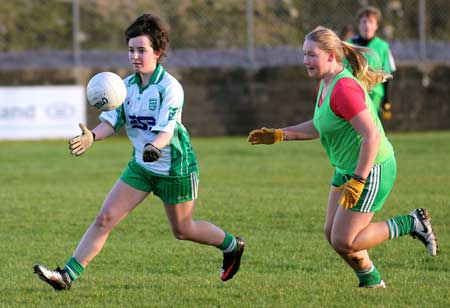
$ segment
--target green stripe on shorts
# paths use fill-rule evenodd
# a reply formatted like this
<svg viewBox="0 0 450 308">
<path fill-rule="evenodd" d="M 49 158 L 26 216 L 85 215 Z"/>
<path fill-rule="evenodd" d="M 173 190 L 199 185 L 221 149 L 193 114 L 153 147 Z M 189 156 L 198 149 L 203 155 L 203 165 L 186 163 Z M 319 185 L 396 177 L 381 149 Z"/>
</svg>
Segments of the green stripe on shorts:
<svg viewBox="0 0 450 308">
<path fill-rule="evenodd" d="M 371 170 L 368 177 L 362 194 L 357 204 L 351 210 L 365 213 L 370 212 L 377 212 L 381 210 L 385 201 L 392 189 L 394 184 L 397 172 L 395 156 L 393 156 L 381 163 L 374 165 Z M 341 186 L 350 179 L 352 175 L 347 174 L 343 174 L 336 172 L 332 180 L 332 186 Z"/>
<path fill-rule="evenodd" d="M 173 176 L 159 175 L 149 171 L 137 163 L 133 160 L 131 160 L 120 177 L 122 181 L 136 189 L 143 191 L 150 192 L 159 197 L 165 204 L 175 204 L 193 200 L 197 198 L 198 194 L 198 172 L 193 172 L 186 176 Z"/>
</svg>

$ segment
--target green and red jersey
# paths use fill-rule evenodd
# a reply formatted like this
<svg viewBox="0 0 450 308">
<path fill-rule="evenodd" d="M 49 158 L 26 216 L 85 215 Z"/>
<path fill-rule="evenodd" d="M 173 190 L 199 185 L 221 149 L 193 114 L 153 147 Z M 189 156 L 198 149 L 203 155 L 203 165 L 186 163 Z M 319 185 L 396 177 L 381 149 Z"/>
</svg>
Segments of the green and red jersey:
<svg viewBox="0 0 450 308">
<path fill-rule="evenodd" d="M 332 165 L 336 168 L 339 173 L 348 174 L 353 174 L 357 166 L 362 142 L 362 136 L 356 132 L 349 121 L 354 116 L 362 110 L 368 109 L 374 122 L 381 135 L 377 156 L 374 163 L 380 163 L 391 157 L 394 152 L 391 144 L 385 135 L 384 130 L 369 96 L 357 79 L 346 69 L 336 76 L 331 85 L 322 102 L 321 99 L 323 87 L 323 80 L 320 84 L 317 98 L 313 121 L 315 127 L 319 133 L 321 141 L 326 151 Z M 352 84 L 353 92 L 347 92 L 348 86 L 345 87 L 337 85 L 342 80 L 348 84 Z M 353 93 L 350 98 L 344 99 L 350 93 Z M 361 95 L 361 90 L 364 95 Z"/>
</svg>

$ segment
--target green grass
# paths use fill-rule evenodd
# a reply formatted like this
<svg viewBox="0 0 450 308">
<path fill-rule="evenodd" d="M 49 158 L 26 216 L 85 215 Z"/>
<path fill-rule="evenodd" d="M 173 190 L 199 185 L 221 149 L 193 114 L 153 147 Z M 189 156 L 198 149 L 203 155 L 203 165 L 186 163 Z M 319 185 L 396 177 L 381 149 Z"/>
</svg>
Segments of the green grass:
<svg viewBox="0 0 450 308">
<path fill-rule="evenodd" d="M 127 139 L 118 137 L 98 143 L 84 156 L 77 158 L 69 156 L 66 141 L 26 142 L 1 142 L 0 166 L 2 173 L 0 180 L 0 307 L 176 307 L 446 307 L 450 298 L 449 217 L 450 149 L 450 132 L 391 134 L 398 162 L 398 177 L 394 190 L 381 213 L 374 220 L 383 220 L 392 216 L 407 213 L 415 207 L 424 206 L 430 208 L 440 244 L 440 254 L 435 258 L 429 257 L 421 243 L 406 237 L 387 242 L 371 250 L 371 256 L 389 287 L 384 290 L 359 290 L 355 275 L 332 250 L 324 239 L 322 228 L 330 179 L 333 172 L 318 141 L 306 142 L 288 142 L 272 146 L 249 146 L 243 138 L 194 138 L 193 143 L 198 155 L 201 170 L 200 193 L 194 218 L 208 220 L 246 239 L 247 247 L 239 274 L 227 284 L 219 281 L 221 254 L 214 248 L 175 240 L 172 236 L 160 201 L 152 195 L 114 230 L 100 255 L 94 260 L 69 292 L 55 292 L 32 273 L 32 264 L 39 262 L 50 266 L 63 265 L 75 248 L 79 240 L 99 210 L 104 198 L 128 161 L 131 149 Z"/>
</svg>

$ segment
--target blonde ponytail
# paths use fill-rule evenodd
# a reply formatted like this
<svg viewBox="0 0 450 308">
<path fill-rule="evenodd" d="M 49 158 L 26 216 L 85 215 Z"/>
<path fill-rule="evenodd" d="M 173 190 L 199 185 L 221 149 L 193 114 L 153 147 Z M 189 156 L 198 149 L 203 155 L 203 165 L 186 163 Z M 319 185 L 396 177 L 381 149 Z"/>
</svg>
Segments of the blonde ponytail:
<svg viewBox="0 0 450 308">
<path fill-rule="evenodd" d="M 356 46 L 346 42 L 341 41 L 342 46 L 344 55 L 350 65 L 352 69 L 352 74 L 363 84 L 365 88 L 369 91 L 379 83 L 385 82 L 388 79 L 393 77 L 389 74 L 380 69 L 373 68 L 368 65 L 368 62 L 363 53 L 374 53 L 373 51 L 367 48 Z"/>
<path fill-rule="evenodd" d="M 317 43 L 321 49 L 329 53 L 334 53 L 337 62 L 342 64 L 344 58 L 346 58 L 350 65 L 352 70 L 352 73 L 363 85 L 369 92 L 376 84 L 383 82 L 392 77 L 392 76 L 379 69 L 373 68 L 368 65 L 368 62 L 363 53 L 374 53 L 369 49 L 353 45 L 345 42 L 340 39 L 335 32 L 330 29 L 321 26 L 317 26 L 313 31 L 306 35 L 305 40 L 310 40 Z"/>
</svg>

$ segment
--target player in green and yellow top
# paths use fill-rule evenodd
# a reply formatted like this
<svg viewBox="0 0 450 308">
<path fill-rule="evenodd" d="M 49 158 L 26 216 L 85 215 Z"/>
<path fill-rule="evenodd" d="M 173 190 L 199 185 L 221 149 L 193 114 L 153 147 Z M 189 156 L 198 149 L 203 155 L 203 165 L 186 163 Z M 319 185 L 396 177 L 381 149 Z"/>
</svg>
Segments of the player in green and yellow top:
<svg viewBox="0 0 450 308">
<path fill-rule="evenodd" d="M 390 74 L 396 70 L 395 63 L 388 42 L 376 36 L 377 31 L 382 17 L 381 12 L 375 7 L 371 6 L 367 6 L 358 11 L 358 26 L 359 34 L 350 39 L 349 42 L 353 44 L 371 49 L 374 53 L 364 53 L 370 66 L 382 70 Z M 377 112 L 382 114 L 382 119 L 390 119 L 392 115 L 391 104 L 389 98 L 389 83 L 388 79 L 386 82 L 377 85 L 371 90 L 369 94 Z"/>
<path fill-rule="evenodd" d="M 51 270 L 37 263 L 33 268 L 40 278 L 57 290 L 69 289 L 72 283 L 79 277 L 86 267 L 100 252 L 113 228 L 133 210 L 152 192 L 162 200 L 174 236 L 180 240 L 187 240 L 219 248 L 223 254 L 221 279 L 225 281 L 231 279 L 239 269 L 241 257 L 245 246 L 244 240 L 229 233 L 206 221 L 193 221 L 193 215 L 198 185 L 198 169 L 196 160 L 187 131 L 181 122 L 181 115 L 184 99 L 183 89 L 179 82 L 161 66 L 160 61 L 167 51 L 169 42 L 167 28 L 157 16 L 145 14 L 136 19 L 125 31 L 125 37 L 128 44 L 129 60 L 134 69 L 135 73 L 124 80 L 127 87 L 127 96 L 123 104 L 116 110 L 101 113 L 100 117 L 101 123 L 91 131 L 81 124 L 82 134 L 70 140 L 70 152 L 77 156 L 82 155 L 96 141 L 104 139 L 115 134 L 124 126 L 133 147 L 131 160 L 105 200 L 102 209 L 81 240 L 73 255 L 62 269 Z"/>
<path fill-rule="evenodd" d="M 378 288 L 386 286 L 369 257 L 367 250 L 387 240 L 408 234 L 418 238 L 423 242 L 432 256 L 436 255 L 437 251 L 436 239 L 431 227 L 430 217 L 426 209 L 417 209 L 406 215 L 397 216 L 382 222 L 371 222 L 375 212 L 380 211 L 393 186 L 396 176 L 396 163 L 393 148 L 386 136 L 366 89 L 370 89 L 378 83 L 389 77 L 385 72 L 368 67 L 367 61 L 362 53 L 361 48 L 340 40 L 332 30 L 322 27 L 318 27 L 306 36 L 303 47 L 304 61 L 309 76 L 319 81 L 319 86 L 313 119 L 297 125 L 280 129 L 263 128 L 252 131 L 248 139 L 251 144 L 271 144 L 286 140 L 307 140 L 320 138 L 335 172 L 331 181 L 325 226 L 325 235 L 330 244 L 341 257 L 352 267 L 359 279 L 359 286 L 369 288 Z M 353 74 L 343 67 L 344 57 L 351 66 Z"/>
</svg>

